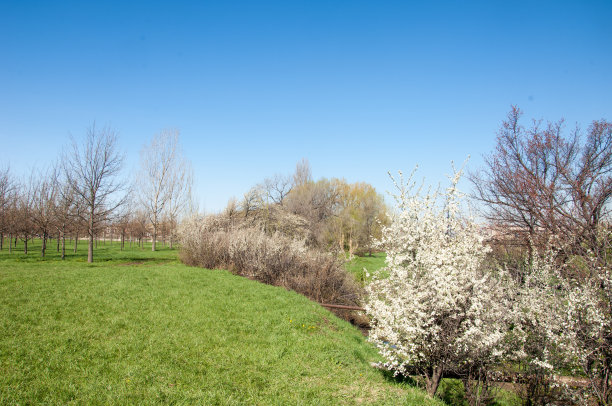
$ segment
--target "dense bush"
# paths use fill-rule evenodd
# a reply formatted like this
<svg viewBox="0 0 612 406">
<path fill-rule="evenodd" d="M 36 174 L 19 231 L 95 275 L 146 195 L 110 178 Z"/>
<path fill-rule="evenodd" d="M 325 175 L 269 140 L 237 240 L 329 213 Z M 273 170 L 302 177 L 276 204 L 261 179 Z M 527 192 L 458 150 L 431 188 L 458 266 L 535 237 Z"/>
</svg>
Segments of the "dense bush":
<svg viewBox="0 0 612 406">
<path fill-rule="evenodd" d="M 180 234 L 182 247 L 180 260 L 189 265 L 213 269 L 226 269 L 236 274 L 268 284 L 287 288 L 295 291 L 317 302 L 350 305 L 358 305 L 360 296 L 360 288 L 344 268 L 341 261 L 332 255 L 314 250 L 306 246 L 303 241 L 291 238 L 279 233 L 267 234 L 261 229 L 256 227 L 232 227 L 225 216 L 211 216 L 203 219 L 194 219 L 184 224 Z M 349 314 L 339 314 L 346 319 Z"/>
</svg>

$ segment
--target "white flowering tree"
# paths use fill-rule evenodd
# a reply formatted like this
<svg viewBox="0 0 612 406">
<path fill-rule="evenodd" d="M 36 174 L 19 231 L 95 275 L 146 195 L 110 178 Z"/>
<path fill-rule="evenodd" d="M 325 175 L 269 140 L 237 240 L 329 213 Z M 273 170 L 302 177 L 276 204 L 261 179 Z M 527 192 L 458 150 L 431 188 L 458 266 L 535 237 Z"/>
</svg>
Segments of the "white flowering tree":
<svg viewBox="0 0 612 406">
<path fill-rule="evenodd" d="M 592 404 L 609 405 L 612 401 L 611 385 L 612 379 L 612 274 L 607 258 L 608 247 L 600 255 L 588 254 L 584 256 L 576 256 L 565 262 L 559 261 L 551 250 L 543 254 L 535 255 L 524 283 L 520 290 L 516 306 L 517 336 L 523 345 L 522 350 L 517 353 L 532 365 L 549 373 L 566 374 L 569 370 L 573 376 L 587 378 L 584 386 L 562 385 L 569 399 L 579 404 Z M 581 268 L 583 275 L 579 277 L 573 277 L 568 268 Z M 538 346 L 529 345 L 535 336 Z"/>
<path fill-rule="evenodd" d="M 421 194 L 412 181 L 412 174 L 406 183 L 400 175 L 399 183 L 390 175 L 399 193 L 395 195 L 396 209 L 390 226 L 384 227 L 380 244 L 387 252 L 386 267 L 369 283 L 366 309 L 372 320 L 371 340 L 376 344 L 385 360 L 383 366 L 397 374 L 410 375 L 418 374 L 425 378 L 427 392 L 433 396 L 436 392 L 442 376 L 447 372 L 461 373 L 476 365 L 481 367 L 497 362 L 502 355 L 502 344 L 507 328 L 507 295 L 501 282 L 502 272 L 486 270 L 483 265 L 489 248 L 485 246 L 477 224 L 461 216 L 460 210 L 462 196 L 456 188 L 462 172 L 456 170 L 445 193 L 433 193 Z"/>
</svg>

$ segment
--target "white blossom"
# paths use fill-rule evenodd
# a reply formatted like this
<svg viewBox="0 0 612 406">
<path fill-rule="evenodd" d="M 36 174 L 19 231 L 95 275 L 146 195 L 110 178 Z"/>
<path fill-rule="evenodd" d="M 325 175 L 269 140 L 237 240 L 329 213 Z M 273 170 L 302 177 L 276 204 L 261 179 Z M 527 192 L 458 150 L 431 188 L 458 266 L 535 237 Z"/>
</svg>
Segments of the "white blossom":
<svg viewBox="0 0 612 406">
<path fill-rule="evenodd" d="M 437 192 L 422 195 L 409 180 L 407 187 L 400 175 L 400 183 L 394 180 L 399 192 L 395 197 L 397 210 L 390 225 L 384 228 L 380 245 L 387 253 L 386 267 L 367 287 L 369 298 L 365 308 L 372 319 L 373 328 L 370 337 L 386 361 L 385 366 L 397 373 L 408 375 L 415 370 L 421 371 L 428 381 L 433 378 L 431 370 L 459 369 L 462 364 L 478 361 L 492 362 L 502 355 L 502 342 L 507 329 L 507 294 L 501 281 L 505 274 L 501 269 L 494 274 L 483 267 L 489 248 L 485 245 L 478 226 L 470 219 L 462 218 L 460 211 L 462 197 L 456 188 L 462 172 L 458 171 L 451 179 L 451 185 L 444 195 Z"/>
</svg>

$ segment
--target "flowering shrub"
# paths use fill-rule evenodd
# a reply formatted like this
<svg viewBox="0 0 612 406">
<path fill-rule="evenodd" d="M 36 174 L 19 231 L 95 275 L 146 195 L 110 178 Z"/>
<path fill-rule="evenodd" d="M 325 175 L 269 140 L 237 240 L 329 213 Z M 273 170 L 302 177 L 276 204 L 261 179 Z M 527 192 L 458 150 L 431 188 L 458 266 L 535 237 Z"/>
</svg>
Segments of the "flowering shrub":
<svg viewBox="0 0 612 406">
<path fill-rule="evenodd" d="M 495 274 L 482 268 L 489 249 L 484 243 L 476 224 L 460 215 L 461 196 L 456 186 L 462 172 L 456 172 L 445 194 L 433 193 L 421 195 L 409 180 L 407 185 L 400 176 L 399 184 L 392 178 L 399 192 L 395 197 L 397 212 L 393 215 L 391 225 L 383 228 L 383 236 L 380 245 L 387 251 L 387 267 L 380 273 L 389 275 L 376 277 L 367 288 L 368 298 L 366 309 L 372 320 L 370 338 L 378 347 L 385 360 L 384 366 L 398 374 L 421 374 L 425 379 L 428 393 L 434 395 L 444 372 L 481 371 L 483 367 L 497 361 L 502 355 L 502 346 L 508 323 L 508 295 L 501 280 L 505 277 L 501 270 Z"/>
<path fill-rule="evenodd" d="M 586 278 L 577 279 L 569 277 L 570 272 L 563 272 L 571 263 L 560 263 L 556 261 L 554 253 L 549 250 L 545 254 L 535 254 L 524 284 L 519 289 L 516 311 L 517 328 L 516 332 L 522 347 L 518 354 L 537 368 L 541 368 L 550 374 L 571 371 L 572 375 L 587 377 L 588 384 L 583 389 L 563 385 L 568 399 L 579 404 L 588 404 L 594 401 L 605 406 L 612 401 L 611 385 L 612 351 L 612 273 L 604 258 L 590 256 L 578 258 L 582 268 L 588 270 Z"/>
<path fill-rule="evenodd" d="M 361 296 L 360 289 L 352 277 L 347 273 L 339 259 L 331 255 L 308 248 L 303 241 L 290 238 L 277 232 L 271 235 L 258 228 L 252 227 L 230 227 L 224 218 L 211 216 L 206 218 L 196 218 L 184 224 L 180 232 L 182 248 L 181 253 L 181 260 L 188 265 L 199 266 L 211 269 L 227 269 L 236 274 L 269 284 L 293 290 L 317 302 L 350 305 L 357 305 Z M 348 312 L 337 312 L 341 317 L 349 318 Z"/>
</svg>

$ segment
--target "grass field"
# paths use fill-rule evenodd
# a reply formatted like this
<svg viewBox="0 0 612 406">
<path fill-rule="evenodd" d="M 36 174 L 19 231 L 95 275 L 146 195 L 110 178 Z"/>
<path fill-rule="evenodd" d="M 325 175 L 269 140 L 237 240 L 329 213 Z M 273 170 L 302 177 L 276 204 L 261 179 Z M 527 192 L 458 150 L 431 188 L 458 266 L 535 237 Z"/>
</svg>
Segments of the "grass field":
<svg viewBox="0 0 612 406">
<path fill-rule="evenodd" d="M 409 385 L 395 382 L 369 366 L 377 358 L 376 351 L 355 328 L 303 297 L 283 289 L 264 285 L 226 272 L 187 267 L 178 262 L 176 251 L 165 249 L 152 254 L 150 249 L 129 248 L 120 253 L 118 243 L 101 245 L 95 250 L 95 264 L 86 264 L 86 244 L 81 242 L 77 256 L 70 252 L 66 261 L 59 260 L 53 244 L 43 260 L 35 244 L 27 256 L 21 254 L 21 245 L 10 256 L 6 248 L 0 252 L 0 404 L 285 404 L 442 404 Z"/>
<path fill-rule="evenodd" d="M 372 254 L 372 256 L 356 256 L 350 261 L 345 264 L 345 268 L 363 285 L 370 279 L 366 274 L 364 268 L 371 274 L 385 266 L 386 253 L 377 252 Z"/>
</svg>

